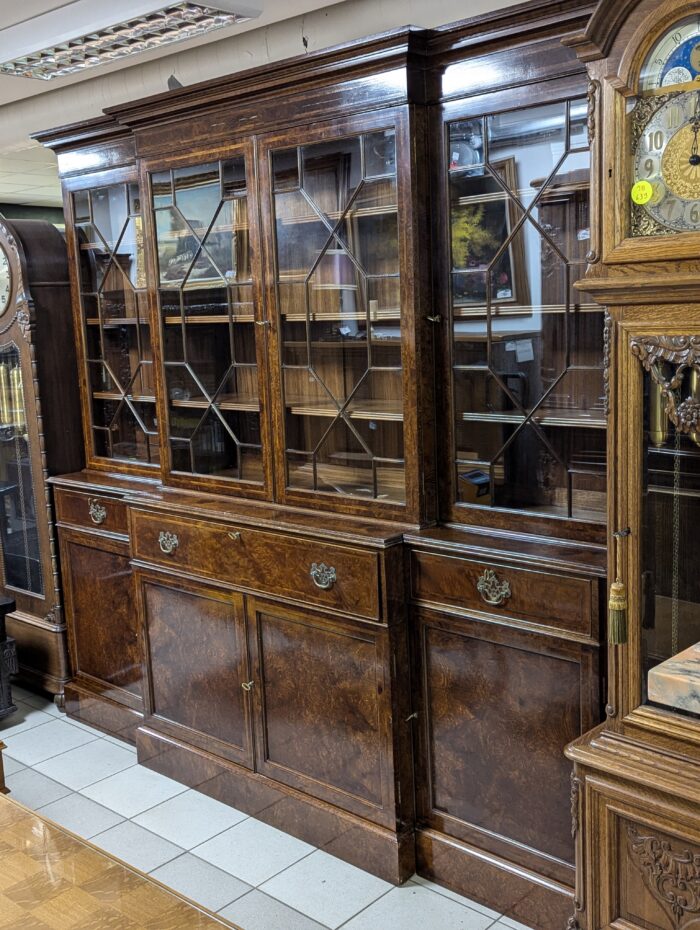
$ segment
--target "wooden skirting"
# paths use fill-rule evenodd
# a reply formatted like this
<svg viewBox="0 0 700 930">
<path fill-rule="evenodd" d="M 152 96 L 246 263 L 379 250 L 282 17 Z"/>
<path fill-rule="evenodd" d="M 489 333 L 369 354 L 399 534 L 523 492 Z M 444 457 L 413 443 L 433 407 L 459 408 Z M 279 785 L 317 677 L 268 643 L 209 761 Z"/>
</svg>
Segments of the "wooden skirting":
<svg viewBox="0 0 700 930">
<path fill-rule="evenodd" d="M 145 727 L 140 727 L 136 734 L 139 763 L 216 799 L 239 809 L 261 821 L 314 845 L 335 856 L 395 884 L 405 882 L 415 871 L 414 834 L 411 828 L 398 835 L 280 784 L 235 764 L 185 745 Z"/>
<path fill-rule="evenodd" d="M 545 879 L 505 861 L 430 830 L 418 830 L 416 834 L 417 873 L 458 893 L 502 913 L 507 917 L 540 930 L 562 930 L 574 913 L 574 889 Z"/>
</svg>

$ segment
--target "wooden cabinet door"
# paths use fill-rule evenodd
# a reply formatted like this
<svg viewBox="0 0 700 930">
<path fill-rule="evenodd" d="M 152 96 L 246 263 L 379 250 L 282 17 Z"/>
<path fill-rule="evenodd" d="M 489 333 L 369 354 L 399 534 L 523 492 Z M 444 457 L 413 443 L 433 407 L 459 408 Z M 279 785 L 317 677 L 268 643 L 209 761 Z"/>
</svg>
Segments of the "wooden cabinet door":
<svg viewBox="0 0 700 930">
<path fill-rule="evenodd" d="M 389 825 L 392 821 L 393 787 L 391 745 L 391 701 L 389 671 L 389 632 L 362 624 L 294 611 L 257 599 L 249 602 L 249 614 L 253 619 L 254 691 L 256 708 L 256 768 L 258 772 L 376 822 Z"/>
<path fill-rule="evenodd" d="M 419 712 L 418 815 L 421 823 L 531 868 L 556 880 L 571 883 L 574 851 L 570 814 L 571 766 L 563 755 L 565 746 L 596 723 L 599 702 L 596 648 L 504 626 L 420 611 L 416 615 L 417 707 Z"/>
<path fill-rule="evenodd" d="M 252 743 L 249 704 L 249 681 L 245 615 L 242 596 L 202 584 L 186 582 L 163 573 L 139 571 L 135 573 L 148 657 L 149 688 L 146 698 L 146 713 L 150 717 L 149 724 L 190 744 L 248 767 L 252 767 Z"/>
<path fill-rule="evenodd" d="M 97 535 L 60 529 L 61 563 L 72 666 L 75 678 L 84 680 L 93 691 L 97 690 L 110 699 L 137 709 L 142 710 L 143 678 L 142 649 L 133 589 L 133 579 L 129 561 L 128 543 Z"/>
</svg>

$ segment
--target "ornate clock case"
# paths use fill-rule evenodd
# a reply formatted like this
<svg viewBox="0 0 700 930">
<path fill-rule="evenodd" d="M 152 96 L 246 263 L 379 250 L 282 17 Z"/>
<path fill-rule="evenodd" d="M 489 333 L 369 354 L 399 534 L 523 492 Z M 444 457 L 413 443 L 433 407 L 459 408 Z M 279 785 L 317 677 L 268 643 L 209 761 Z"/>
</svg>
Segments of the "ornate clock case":
<svg viewBox="0 0 700 930">
<path fill-rule="evenodd" d="M 610 312 L 609 527 L 609 682 L 606 723 L 570 746 L 567 753 L 575 764 L 572 793 L 573 830 L 577 838 L 576 912 L 569 927 L 679 930 L 700 925 L 700 712 L 696 687 L 700 634 L 697 540 L 700 463 L 700 216 L 700 162 L 695 141 L 699 132 L 700 3 L 606 0 L 598 5 L 585 32 L 567 41 L 587 64 L 590 77 L 590 118 L 594 126 L 594 204 L 599 218 L 589 271 L 581 286 Z"/>
<path fill-rule="evenodd" d="M 65 626 L 62 614 L 56 544 L 48 477 L 80 466 L 80 418 L 66 253 L 63 237 L 53 225 L 40 221 L 0 221 L 0 579 L 3 593 L 15 600 L 16 609 L 7 616 L 7 631 L 16 638 L 21 677 L 61 697 L 68 672 Z"/>
</svg>

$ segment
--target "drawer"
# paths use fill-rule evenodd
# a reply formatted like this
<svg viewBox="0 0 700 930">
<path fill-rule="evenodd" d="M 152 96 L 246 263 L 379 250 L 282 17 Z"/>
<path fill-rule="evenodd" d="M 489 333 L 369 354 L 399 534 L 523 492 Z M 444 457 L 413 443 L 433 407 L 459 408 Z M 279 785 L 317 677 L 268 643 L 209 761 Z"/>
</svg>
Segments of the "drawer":
<svg viewBox="0 0 700 930">
<path fill-rule="evenodd" d="M 54 492 L 57 522 L 78 527 L 96 528 L 111 533 L 128 535 L 128 518 L 126 505 L 122 500 L 108 496 L 90 495 L 86 493 L 69 491 L 62 488 L 56 488 Z"/>
<path fill-rule="evenodd" d="M 536 570 L 529 570 L 469 560 L 464 558 L 413 550 L 411 558 L 411 583 L 412 597 L 423 602 L 489 612 L 585 635 L 592 635 L 594 613 L 597 609 L 595 581 Z"/>
<path fill-rule="evenodd" d="M 135 559 L 234 584 L 241 587 L 317 605 L 372 619 L 380 618 L 379 555 L 374 552 L 247 528 L 169 517 L 155 513 L 132 510 L 132 550 Z"/>
</svg>

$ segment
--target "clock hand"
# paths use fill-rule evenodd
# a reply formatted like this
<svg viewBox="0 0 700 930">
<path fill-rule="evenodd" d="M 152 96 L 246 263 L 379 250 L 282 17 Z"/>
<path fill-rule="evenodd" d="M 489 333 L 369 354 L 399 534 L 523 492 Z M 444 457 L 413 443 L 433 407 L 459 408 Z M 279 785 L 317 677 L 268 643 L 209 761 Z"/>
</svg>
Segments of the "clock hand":
<svg viewBox="0 0 700 930">
<path fill-rule="evenodd" d="M 691 153 L 689 159 L 689 164 L 694 167 L 700 166 L 699 140 L 700 128 L 700 93 L 696 98 L 694 115 L 690 123 L 691 128 L 693 132 L 693 141 L 691 149 Z"/>
</svg>

